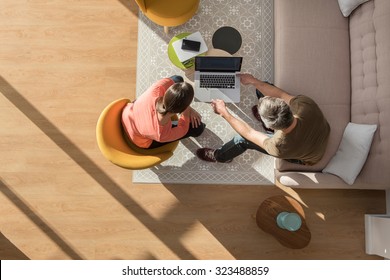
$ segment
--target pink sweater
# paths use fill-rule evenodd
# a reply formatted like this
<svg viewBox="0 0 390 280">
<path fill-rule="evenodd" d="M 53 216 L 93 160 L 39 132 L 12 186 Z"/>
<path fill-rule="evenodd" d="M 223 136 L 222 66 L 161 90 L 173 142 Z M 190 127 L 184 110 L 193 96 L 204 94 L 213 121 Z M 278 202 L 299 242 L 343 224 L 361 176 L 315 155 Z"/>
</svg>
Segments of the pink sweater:
<svg viewBox="0 0 390 280">
<path fill-rule="evenodd" d="M 156 82 L 133 103 L 127 104 L 122 113 L 122 122 L 128 135 L 137 146 L 143 148 L 148 148 L 154 140 L 158 142 L 169 142 L 174 141 L 184 136 L 188 132 L 190 120 L 182 115 L 179 119 L 177 127 L 172 128 L 172 122 L 170 121 L 165 125 L 163 126 L 159 124 L 156 108 L 156 102 L 159 97 L 164 95 L 166 91 L 174 83 L 169 77 Z"/>
</svg>

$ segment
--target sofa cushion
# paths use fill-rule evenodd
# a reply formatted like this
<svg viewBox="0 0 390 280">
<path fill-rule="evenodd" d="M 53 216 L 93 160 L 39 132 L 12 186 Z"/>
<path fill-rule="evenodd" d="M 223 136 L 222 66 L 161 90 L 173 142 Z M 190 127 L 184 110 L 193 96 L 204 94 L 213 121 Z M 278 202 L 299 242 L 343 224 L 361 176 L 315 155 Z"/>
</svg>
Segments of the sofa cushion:
<svg viewBox="0 0 390 280">
<path fill-rule="evenodd" d="M 370 124 L 378 124 L 378 129 L 374 138 L 368 158 L 357 180 L 363 183 L 382 185 L 390 185 L 390 172 L 382 172 L 385 170 L 390 170 L 390 162 L 389 158 L 390 152 L 390 78 L 390 0 L 372 0 L 359 7 L 350 17 L 351 62 L 351 82 L 352 90 L 351 121 L 355 123 Z"/>
<path fill-rule="evenodd" d="M 290 170 L 321 171 L 338 149 L 345 127 L 350 120 L 350 60 L 348 19 L 341 14 L 337 0 L 274 0 L 275 22 L 275 85 L 294 95 L 303 94 L 312 98 L 319 106 L 330 124 L 331 130 L 327 150 L 321 161 L 312 167 L 289 163 L 283 160 L 276 160 L 276 168 L 281 171 Z"/>
<path fill-rule="evenodd" d="M 374 134 L 377 128 L 377 125 L 358 124 L 349 123 L 344 132 L 343 137 L 338 150 L 326 167 L 324 168 L 323 173 L 330 173 L 338 176 L 344 180 L 348 184 L 352 185 L 360 172 L 367 158 L 371 145 Z"/>
</svg>

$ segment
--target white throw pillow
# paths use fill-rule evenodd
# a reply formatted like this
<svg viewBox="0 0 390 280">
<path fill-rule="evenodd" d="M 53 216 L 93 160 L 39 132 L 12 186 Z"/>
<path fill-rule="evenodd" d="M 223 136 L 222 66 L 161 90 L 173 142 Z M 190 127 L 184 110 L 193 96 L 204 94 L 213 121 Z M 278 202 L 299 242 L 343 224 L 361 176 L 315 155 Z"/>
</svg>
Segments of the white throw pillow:
<svg viewBox="0 0 390 280">
<path fill-rule="evenodd" d="M 348 17 L 351 14 L 353 10 L 363 3 L 368 1 L 370 0 L 338 0 L 338 1 L 340 8 L 341 11 L 344 16 L 344 17 Z"/>
<path fill-rule="evenodd" d="M 338 150 L 322 172 L 325 173 L 330 173 L 338 176 L 344 180 L 348 184 L 352 185 L 363 167 L 368 155 L 374 134 L 377 128 L 377 125 L 373 125 L 349 123 L 346 127 Z"/>
</svg>

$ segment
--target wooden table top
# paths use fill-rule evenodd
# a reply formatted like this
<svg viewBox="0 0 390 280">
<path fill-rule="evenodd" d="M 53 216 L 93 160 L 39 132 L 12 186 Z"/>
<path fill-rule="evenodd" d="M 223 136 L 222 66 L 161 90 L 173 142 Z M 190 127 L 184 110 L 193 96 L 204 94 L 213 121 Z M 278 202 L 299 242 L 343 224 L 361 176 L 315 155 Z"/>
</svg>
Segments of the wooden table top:
<svg viewBox="0 0 390 280">
<path fill-rule="evenodd" d="M 300 203 L 291 197 L 285 196 L 273 196 L 262 202 L 257 211 L 256 218 L 257 225 L 264 231 L 272 235 L 283 245 L 289 248 L 296 249 L 300 249 L 305 247 L 309 244 L 311 237 L 310 231 L 306 224 L 304 211 Z M 276 222 L 276 217 L 281 212 L 294 212 L 301 216 L 302 222 L 301 228 L 294 232 L 279 228 Z"/>
</svg>

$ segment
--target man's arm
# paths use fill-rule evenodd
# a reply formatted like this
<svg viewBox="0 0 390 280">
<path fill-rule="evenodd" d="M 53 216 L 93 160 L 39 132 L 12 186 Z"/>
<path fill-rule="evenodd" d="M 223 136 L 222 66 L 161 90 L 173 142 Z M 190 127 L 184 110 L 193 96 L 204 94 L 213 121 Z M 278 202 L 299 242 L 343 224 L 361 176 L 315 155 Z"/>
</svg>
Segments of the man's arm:
<svg viewBox="0 0 390 280">
<path fill-rule="evenodd" d="M 264 141 L 269 138 L 267 135 L 261 132 L 254 129 L 246 123 L 234 117 L 230 113 L 227 109 L 223 100 L 217 99 L 218 100 L 213 100 L 211 104 L 213 108 L 214 112 L 222 116 L 231 126 L 236 132 L 246 139 L 254 143 L 264 149 Z"/>
<path fill-rule="evenodd" d="M 262 93 L 266 96 L 268 96 L 280 98 L 284 100 L 288 105 L 290 101 L 294 96 L 291 95 L 279 88 L 262 81 L 259 80 L 255 78 L 250 74 L 240 74 L 240 78 L 241 82 L 242 83 L 246 85 L 249 84 L 253 85 Z"/>
</svg>

